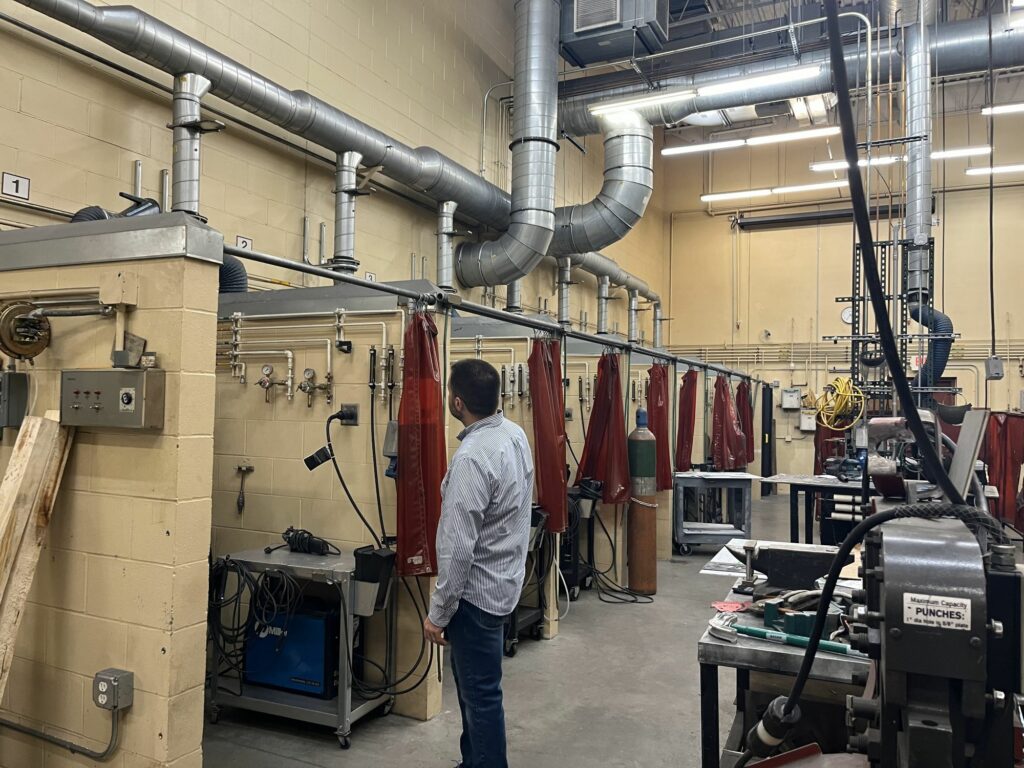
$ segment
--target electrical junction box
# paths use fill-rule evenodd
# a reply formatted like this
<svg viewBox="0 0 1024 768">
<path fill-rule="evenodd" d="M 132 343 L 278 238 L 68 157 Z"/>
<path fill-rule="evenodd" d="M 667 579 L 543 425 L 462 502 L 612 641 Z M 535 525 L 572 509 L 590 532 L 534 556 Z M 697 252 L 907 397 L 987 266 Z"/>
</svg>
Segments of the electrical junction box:
<svg viewBox="0 0 1024 768">
<path fill-rule="evenodd" d="M 801 407 L 801 394 L 799 388 L 787 388 L 782 390 L 781 403 L 782 410 L 799 410 Z"/>
<path fill-rule="evenodd" d="M 565 0 L 561 5 L 561 24 L 560 39 L 563 57 L 572 64 L 579 66 L 649 54 L 662 50 L 669 37 L 669 0 Z"/>
<path fill-rule="evenodd" d="M 29 394 L 29 378 L 27 373 L 11 371 L 0 371 L 0 438 L 4 428 L 17 428 L 21 426 L 24 417 L 28 406 Z"/>
<path fill-rule="evenodd" d="M 108 668 L 95 674 L 92 687 L 92 697 L 94 702 L 98 707 L 109 710 L 123 710 L 131 707 L 133 703 L 134 691 L 134 676 L 133 672 L 112 668 Z"/>
<path fill-rule="evenodd" d="M 61 423 L 67 426 L 155 430 L 161 430 L 164 425 L 165 397 L 165 371 L 161 369 L 102 369 L 98 370 L 66 370 L 61 373 L 60 409 Z"/>
<path fill-rule="evenodd" d="M 816 432 L 816 415 L 814 411 L 809 411 L 805 410 L 800 412 L 799 429 L 802 432 Z"/>
<path fill-rule="evenodd" d="M 997 356 L 992 356 L 986 359 L 985 363 L 986 381 L 1001 380 L 1004 378 L 1004 368 L 1003 361 Z"/>
</svg>

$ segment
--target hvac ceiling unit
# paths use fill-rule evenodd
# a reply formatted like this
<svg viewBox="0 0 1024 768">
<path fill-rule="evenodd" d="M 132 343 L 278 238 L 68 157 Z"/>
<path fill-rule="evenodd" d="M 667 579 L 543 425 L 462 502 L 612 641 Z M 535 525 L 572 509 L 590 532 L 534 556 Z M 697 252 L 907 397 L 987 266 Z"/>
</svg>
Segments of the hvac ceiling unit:
<svg viewBox="0 0 1024 768">
<path fill-rule="evenodd" d="M 669 0 L 567 0 L 562 3 L 561 28 L 561 43 L 564 59 L 579 67 L 661 51 L 668 39 L 669 27 Z"/>
</svg>

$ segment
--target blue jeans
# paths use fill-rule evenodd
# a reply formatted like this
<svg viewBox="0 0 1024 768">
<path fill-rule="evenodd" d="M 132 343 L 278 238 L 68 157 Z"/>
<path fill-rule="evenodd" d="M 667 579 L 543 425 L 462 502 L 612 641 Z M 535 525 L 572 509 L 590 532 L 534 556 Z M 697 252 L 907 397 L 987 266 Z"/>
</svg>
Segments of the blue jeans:
<svg viewBox="0 0 1024 768">
<path fill-rule="evenodd" d="M 505 625 L 505 618 L 488 613 L 463 599 L 446 629 L 451 664 L 457 690 L 463 725 L 463 731 L 460 742 L 463 768 L 507 768 L 505 725 L 501 686 Z"/>
</svg>

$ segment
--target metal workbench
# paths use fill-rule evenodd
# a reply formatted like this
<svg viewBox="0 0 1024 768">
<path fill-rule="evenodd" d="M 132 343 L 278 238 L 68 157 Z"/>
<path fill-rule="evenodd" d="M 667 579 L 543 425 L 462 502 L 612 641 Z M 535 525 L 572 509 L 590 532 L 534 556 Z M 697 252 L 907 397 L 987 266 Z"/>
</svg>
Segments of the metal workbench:
<svg viewBox="0 0 1024 768">
<path fill-rule="evenodd" d="M 742 733 L 743 706 L 751 672 L 766 672 L 796 677 L 804 656 L 804 649 L 739 635 L 736 643 L 730 643 L 711 635 L 706 629 L 698 643 L 698 658 L 700 669 L 701 701 L 701 730 L 702 768 L 718 768 L 722 765 L 731 765 L 730 760 L 738 757 L 739 737 Z M 810 674 L 810 680 L 862 686 L 868 675 L 869 661 L 866 657 L 850 656 L 820 651 L 816 656 Z M 737 688 L 736 693 L 737 715 L 724 751 L 720 752 L 719 731 L 719 666 L 736 669 Z M 759 617 L 740 612 L 736 623 L 754 626 L 764 626 Z M 730 592 L 725 601 L 746 602 L 750 597 Z"/>
<path fill-rule="evenodd" d="M 751 535 L 752 517 L 752 482 L 761 480 L 759 476 L 744 472 L 712 472 L 691 471 L 673 473 L 673 541 L 679 553 L 685 555 L 691 553 L 693 545 L 712 545 L 721 546 L 736 538 L 748 539 Z M 704 519 L 687 520 L 686 490 L 695 491 L 699 496 L 711 490 L 720 494 L 724 522 L 717 522 Z M 698 504 L 697 516 L 704 517 Z"/>
<path fill-rule="evenodd" d="M 804 543 L 814 543 L 814 520 L 817 497 L 832 498 L 837 495 L 860 497 L 863 491 L 861 481 L 842 482 L 836 477 L 829 475 L 812 475 L 778 474 L 762 479 L 763 483 L 789 485 L 790 499 L 790 541 L 796 543 L 800 541 L 799 520 L 799 494 L 804 493 Z M 869 492 L 874 492 L 873 485 L 869 485 Z"/>
<path fill-rule="evenodd" d="M 395 698 L 386 694 L 366 699 L 353 691 L 353 677 L 349 662 L 352 657 L 354 640 L 360 617 L 372 615 L 377 585 L 368 585 L 353 580 L 354 558 L 351 552 L 343 551 L 341 555 L 319 556 L 290 552 L 287 547 L 267 553 L 260 548 L 226 556 L 244 565 L 253 574 L 269 571 L 282 571 L 301 581 L 330 586 L 323 594 L 337 596 L 342 617 L 341 630 L 339 634 L 338 695 L 331 699 L 323 699 L 242 681 L 239 693 L 222 689 L 219 684 L 219 658 L 214 661 L 210 686 L 209 720 L 215 724 L 221 707 L 233 707 L 297 720 L 308 723 L 332 727 L 342 749 L 350 747 L 352 724 L 378 709 L 389 713 Z M 394 674 L 394 650 L 396 643 L 390 642 L 392 653 L 385 663 L 390 679 Z M 392 632 L 390 625 L 385 631 Z"/>
</svg>

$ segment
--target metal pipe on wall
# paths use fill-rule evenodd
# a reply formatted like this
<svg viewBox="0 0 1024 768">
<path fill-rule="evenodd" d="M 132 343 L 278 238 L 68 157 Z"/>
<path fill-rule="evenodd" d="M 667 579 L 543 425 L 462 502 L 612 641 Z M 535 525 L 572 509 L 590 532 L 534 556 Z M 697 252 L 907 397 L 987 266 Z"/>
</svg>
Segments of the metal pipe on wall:
<svg viewBox="0 0 1024 768">
<path fill-rule="evenodd" d="M 335 216 L 334 255 L 331 261 L 327 264 L 328 268 L 354 274 L 360 263 L 355 258 L 355 212 L 357 192 L 357 169 L 362 159 L 362 155 L 354 151 L 346 151 L 337 156 L 334 193 L 335 199 Z"/>
<path fill-rule="evenodd" d="M 559 325 L 566 329 L 571 328 L 570 311 L 571 262 L 569 258 L 564 256 L 558 258 L 558 299 L 557 303 L 558 321 Z"/>
<path fill-rule="evenodd" d="M 663 320 L 662 313 L 662 306 L 660 301 L 656 301 L 652 303 L 652 314 L 653 318 L 652 333 L 652 346 L 659 349 L 662 345 L 662 324 Z"/>
<path fill-rule="evenodd" d="M 628 328 L 627 340 L 631 343 L 639 343 L 639 324 L 638 320 L 639 306 L 639 294 L 637 290 L 633 289 L 629 291 Z"/>
<path fill-rule="evenodd" d="M 598 278 L 597 307 L 597 325 L 596 334 L 608 334 L 608 307 L 610 283 L 610 279 L 607 275 L 603 275 Z"/>
<path fill-rule="evenodd" d="M 457 203 L 453 201 L 443 201 L 438 204 L 437 255 L 436 275 L 438 287 L 448 293 L 455 293 L 454 252 L 454 246 L 453 239 L 456 233 L 454 218 L 457 207 Z"/>
<path fill-rule="evenodd" d="M 199 126 L 201 119 L 201 98 L 211 90 L 211 81 L 197 73 L 177 74 L 174 79 L 174 92 L 172 104 L 173 152 L 172 175 L 172 210 L 198 215 L 200 203 L 200 155 L 202 131 Z"/>
<path fill-rule="evenodd" d="M 506 287 L 506 304 L 505 309 L 507 312 L 518 313 L 522 313 L 521 283 L 518 279 L 509 283 Z"/>
</svg>

